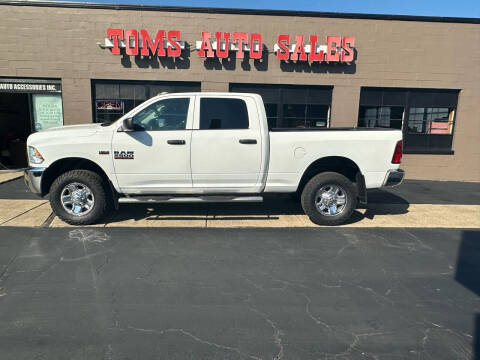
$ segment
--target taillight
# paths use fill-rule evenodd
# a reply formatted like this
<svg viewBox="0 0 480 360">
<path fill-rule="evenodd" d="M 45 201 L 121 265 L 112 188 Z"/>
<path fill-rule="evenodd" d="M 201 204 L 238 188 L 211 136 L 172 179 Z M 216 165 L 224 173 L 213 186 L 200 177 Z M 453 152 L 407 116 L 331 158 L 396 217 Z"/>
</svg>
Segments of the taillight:
<svg viewBox="0 0 480 360">
<path fill-rule="evenodd" d="M 401 140 L 396 143 L 396 144 L 394 152 L 392 159 L 392 164 L 400 164 L 401 162 L 402 157 L 403 153 L 403 141 Z"/>
</svg>

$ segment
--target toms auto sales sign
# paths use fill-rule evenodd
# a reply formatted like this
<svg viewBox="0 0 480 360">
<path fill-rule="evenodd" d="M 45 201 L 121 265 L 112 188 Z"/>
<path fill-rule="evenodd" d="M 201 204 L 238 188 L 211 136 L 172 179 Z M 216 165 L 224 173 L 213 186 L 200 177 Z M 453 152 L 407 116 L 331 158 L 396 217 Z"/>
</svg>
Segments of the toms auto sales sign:
<svg viewBox="0 0 480 360">
<path fill-rule="evenodd" d="M 277 36 L 277 41 L 273 46 L 273 52 L 278 59 L 286 61 L 299 61 L 337 63 L 350 63 L 354 61 L 354 52 L 355 38 L 351 36 L 327 36 L 321 39 L 316 35 L 297 35 L 293 36 L 282 34 Z M 120 55 L 123 48 L 126 55 L 154 56 L 175 58 L 180 56 L 185 47 L 186 43 L 182 40 L 180 30 L 158 30 L 154 35 L 146 30 L 109 28 L 106 34 L 105 43 L 102 47 L 111 49 L 112 54 Z M 261 34 L 255 33 L 236 32 L 232 33 L 226 32 L 202 32 L 194 47 L 198 56 L 202 58 L 222 58 L 235 57 L 243 60 L 247 52 L 250 59 L 261 59 L 266 48 Z"/>
</svg>

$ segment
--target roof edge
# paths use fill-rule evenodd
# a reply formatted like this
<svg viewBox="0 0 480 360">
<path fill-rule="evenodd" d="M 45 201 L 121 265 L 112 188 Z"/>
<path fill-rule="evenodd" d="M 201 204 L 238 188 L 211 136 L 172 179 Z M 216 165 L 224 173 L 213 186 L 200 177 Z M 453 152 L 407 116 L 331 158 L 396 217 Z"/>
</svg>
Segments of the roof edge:
<svg viewBox="0 0 480 360">
<path fill-rule="evenodd" d="M 117 10 L 181 12 L 224 14 L 253 15 L 276 16 L 315 17 L 331 18 L 354 19 L 380 20 L 393 21 L 435 22 L 446 23 L 480 24 L 480 18 L 427 16 L 374 14 L 350 13 L 328 12 L 305 11 L 285 10 L 251 9 L 229 8 L 198 7 L 165 6 L 145 5 L 84 2 L 41 0 L 2 0 L 0 5 L 51 7 L 76 8 L 97 9 Z"/>
</svg>

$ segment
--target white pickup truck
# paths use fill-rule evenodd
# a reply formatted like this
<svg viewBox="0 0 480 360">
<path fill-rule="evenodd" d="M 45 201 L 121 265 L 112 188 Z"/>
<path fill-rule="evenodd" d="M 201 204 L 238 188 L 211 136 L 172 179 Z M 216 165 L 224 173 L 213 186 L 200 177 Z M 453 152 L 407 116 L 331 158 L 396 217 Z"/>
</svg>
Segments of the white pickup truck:
<svg viewBox="0 0 480 360">
<path fill-rule="evenodd" d="M 287 128 L 269 129 L 263 101 L 259 95 L 243 93 L 179 93 L 159 95 L 143 103 L 112 123 L 65 126 L 34 133 L 28 139 L 29 168 L 25 172 L 25 181 L 31 191 L 42 196 L 48 194 L 53 211 L 60 218 L 69 224 L 82 225 L 95 223 L 111 209 L 117 209 L 119 203 L 189 202 L 251 202 L 262 201 L 264 193 L 295 193 L 300 196 L 303 210 L 315 224 L 336 225 L 347 221 L 359 202 L 366 203 L 366 189 L 395 185 L 402 181 L 404 173 L 399 167 L 402 155 L 402 131 L 388 129 L 330 128 Z"/>
</svg>

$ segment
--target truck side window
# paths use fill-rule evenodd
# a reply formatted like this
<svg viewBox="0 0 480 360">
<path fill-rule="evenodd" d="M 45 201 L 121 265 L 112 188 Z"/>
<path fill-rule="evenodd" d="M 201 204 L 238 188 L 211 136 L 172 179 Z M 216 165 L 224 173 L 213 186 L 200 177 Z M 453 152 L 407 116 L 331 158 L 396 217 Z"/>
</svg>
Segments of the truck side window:
<svg viewBox="0 0 480 360">
<path fill-rule="evenodd" d="M 144 129 L 150 131 L 175 130 L 182 130 L 186 128 L 189 102 L 189 98 L 173 98 L 169 99 L 160 100 L 150 105 L 133 116 L 133 123 L 140 126 Z"/>
<path fill-rule="evenodd" d="M 245 101 L 240 99 L 226 98 L 200 98 L 200 130 L 213 129 L 248 129 L 249 125 L 248 114 Z"/>
</svg>

